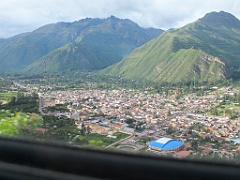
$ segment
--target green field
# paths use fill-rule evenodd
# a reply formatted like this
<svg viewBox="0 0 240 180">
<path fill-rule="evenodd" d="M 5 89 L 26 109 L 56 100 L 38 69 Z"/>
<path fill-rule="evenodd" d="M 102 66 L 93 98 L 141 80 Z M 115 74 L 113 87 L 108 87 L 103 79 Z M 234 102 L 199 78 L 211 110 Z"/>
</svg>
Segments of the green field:
<svg viewBox="0 0 240 180">
<path fill-rule="evenodd" d="M 113 143 L 114 143 L 129 136 L 130 135 L 123 133 L 119 132 L 112 135 L 117 137 L 116 139 L 110 138 L 105 135 L 95 134 L 89 134 L 84 136 L 80 136 L 76 139 L 75 139 L 74 143 L 79 145 L 83 145 L 85 147 L 90 147 L 100 148 L 102 149 Z"/>
<path fill-rule="evenodd" d="M 13 96 L 17 97 L 15 96 L 17 96 L 17 92 L 0 92 L 0 100 L 3 100 L 10 101 Z"/>
<path fill-rule="evenodd" d="M 240 106 L 228 104 L 226 105 L 222 105 L 222 107 L 223 107 L 227 110 L 235 110 L 240 111 Z"/>
<path fill-rule="evenodd" d="M 217 93 L 218 94 L 222 94 L 226 91 L 224 90 L 216 90 L 211 92 L 214 94 Z"/>
<path fill-rule="evenodd" d="M 35 114 L 28 114 L 20 112 L 12 113 L 11 111 L 7 110 L 1 110 L 0 113 L 0 136 L 9 136 L 20 135 L 23 128 L 29 128 L 31 129 L 40 126 L 42 123 L 42 119 L 39 115 Z"/>
</svg>

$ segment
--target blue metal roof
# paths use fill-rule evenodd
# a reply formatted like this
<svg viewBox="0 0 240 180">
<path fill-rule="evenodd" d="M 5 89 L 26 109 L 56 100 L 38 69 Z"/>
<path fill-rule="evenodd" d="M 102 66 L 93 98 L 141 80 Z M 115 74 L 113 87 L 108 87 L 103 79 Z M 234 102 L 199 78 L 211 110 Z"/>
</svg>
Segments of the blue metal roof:
<svg viewBox="0 0 240 180">
<path fill-rule="evenodd" d="M 182 142 L 176 140 L 164 138 L 164 140 L 162 137 L 161 139 L 152 141 L 148 143 L 148 146 L 153 147 L 159 148 L 163 150 L 170 150 L 178 147 L 182 145 Z M 163 140 L 163 141 L 161 140 L 162 138 Z M 165 143 L 160 143 L 163 142 Z M 167 140 L 169 141 L 166 141 Z"/>
<path fill-rule="evenodd" d="M 240 144 L 240 139 L 236 139 L 233 138 L 229 139 L 237 144 Z"/>
</svg>

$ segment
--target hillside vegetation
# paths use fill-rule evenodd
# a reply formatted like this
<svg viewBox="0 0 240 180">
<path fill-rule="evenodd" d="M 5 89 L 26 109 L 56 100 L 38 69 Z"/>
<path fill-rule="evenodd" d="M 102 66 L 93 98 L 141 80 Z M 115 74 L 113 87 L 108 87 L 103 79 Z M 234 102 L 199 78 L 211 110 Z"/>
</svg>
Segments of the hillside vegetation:
<svg viewBox="0 0 240 180">
<path fill-rule="evenodd" d="M 187 25 L 177 30 L 165 32 L 158 37 L 138 48 L 120 62 L 107 68 L 100 72 L 100 73 L 104 74 L 119 75 L 129 79 L 143 79 L 158 82 L 168 82 L 175 83 L 186 82 L 191 82 L 195 80 L 201 83 L 207 82 L 214 82 L 223 80 L 232 76 L 232 73 L 238 69 L 240 65 L 240 54 L 239 50 L 240 44 L 240 21 L 230 14 L 225 12 L 212 12 L 197 21 Z"/>
<path fill-rule="evenodd" d="M 112 16 L 106 19 L 93 19 L 89 18 L 71 23 L 66 23 L 62 22 L 43 26 L 32 32 L 22 34 L 6 39 L 0 41 L 0 72 L 13 72 L 21 70 L 28 72 L 36 73 L 45 71 L 50 72 L 63 71 L 75 69 L 80 70 L 93 70 L 106 67 L 119 61 L 131 52 L 135 48 L 140 46 L 163 32 L 162 30 L 150 28 L 148 29 L 142 28 L 135 23 L 127 19 L 123 20 Z"/>
</svg>

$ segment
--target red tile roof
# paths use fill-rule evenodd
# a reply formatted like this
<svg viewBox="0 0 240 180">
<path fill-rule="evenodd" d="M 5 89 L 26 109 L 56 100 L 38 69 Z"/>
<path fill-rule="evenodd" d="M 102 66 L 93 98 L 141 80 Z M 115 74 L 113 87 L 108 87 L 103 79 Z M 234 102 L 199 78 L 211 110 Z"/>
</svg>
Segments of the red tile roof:
<svg viewBox="0 0 240 180">
<path fill-rule="evenodd" d="M 179 157 L 186 157 L 192 152 L 190 151 L 180 151 L 176 153 Z"/>
</svg>

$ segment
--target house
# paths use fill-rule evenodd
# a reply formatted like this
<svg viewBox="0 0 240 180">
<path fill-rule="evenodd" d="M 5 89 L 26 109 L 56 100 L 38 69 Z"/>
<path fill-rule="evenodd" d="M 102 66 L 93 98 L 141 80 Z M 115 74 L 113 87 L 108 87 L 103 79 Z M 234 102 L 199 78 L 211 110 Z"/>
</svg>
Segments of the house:
<svg viewBox="0 0 240 180">
<path fill-rule="evenodd" d="M 108 135 L 110 131 L 110 129 L 111 128 L 107 127 L 100 126 L 96 124 L 89 124 L 85 126 L 89 126 L 91 129 L 91 133 L 96 133 L 104 135 Z"/>
<path fill-rule="evenodd" d="M 180 158 L 184 158 L 190 155 L 192 151 L 178 151 L 180 152 L 176 152 L 176 156 Z"/>
<path fill-rule="evenodd" d="M 117 124 L 109 123 L 109 125 L 108 126 L 112 129 L 119 131 L 121 131 L 123 129 L 123 125 L 121 124 Z"/>
</svg>

